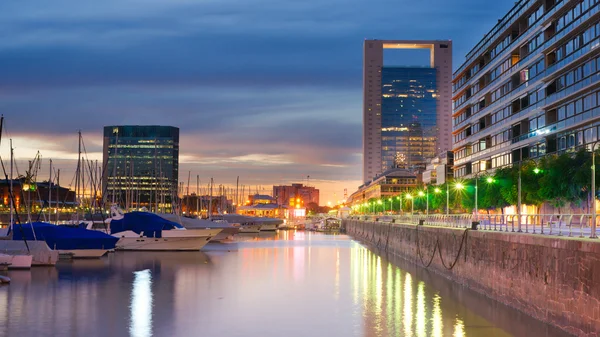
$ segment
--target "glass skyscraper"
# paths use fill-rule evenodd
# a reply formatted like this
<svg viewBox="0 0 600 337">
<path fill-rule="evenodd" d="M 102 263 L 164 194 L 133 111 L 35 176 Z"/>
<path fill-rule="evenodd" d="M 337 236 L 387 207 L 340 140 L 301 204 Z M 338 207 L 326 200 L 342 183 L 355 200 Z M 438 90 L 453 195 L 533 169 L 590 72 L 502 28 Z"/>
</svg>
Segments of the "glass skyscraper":
<svg viewBox="0 0 600 337">
<path fill-rule="evenodd" d="M 381 153 L 383 171 L 398 167 L 405 168 L 423 167 L 426 160 L 436 155 L 437 107 L 437 97 L 436 69 L 432 68 L 416 67 L 383 67 L 381 77 L 382 94 L 381 103 L 382 142 Z"/>
<path fill-rule="evenodd" d="M 104 167 L 103 190 L 104 200 L 109 203 L 114 202 L 125 208 L 139 208 L 144 207 L 154 211 L 163 211 L 170 210 L 174 199 L 177 195 L 178 185 L 179 133 L 179 128 L 168 126 L 105 126 L 104 131 L 104 142 L 103 159 Z"/>
<path fill-rule="evenodd" d="M 426 161 L 448 151 L 451 146 L 451 114 L 452 42 L 448 40 L 423 41 L 411 40 L 365 40 L 363 64 L 363 182 L 367 183 L 379 177 L 390 169 L 402 168 L 421 172 L 425 167 Z M 428 60 L 423 59 L 421 64 L 429 64 L 424 67 L 409 67 L 399 64 L 385 64 L 384 59 L 384 50 L 416 49 L 429 50 Z"/>
</svg>

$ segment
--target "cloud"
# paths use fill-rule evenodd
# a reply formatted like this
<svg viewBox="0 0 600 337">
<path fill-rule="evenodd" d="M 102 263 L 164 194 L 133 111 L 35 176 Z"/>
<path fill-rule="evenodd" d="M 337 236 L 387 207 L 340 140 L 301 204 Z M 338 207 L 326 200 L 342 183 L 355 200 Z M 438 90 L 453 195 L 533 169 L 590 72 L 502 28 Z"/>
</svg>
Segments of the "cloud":
<svg viewBox="0 0 600 337">
<path fill-rule="evenodd" d="M 376 1 L 342 0 L 281 1 L 269 0 L 109 0 L 98 2 L 67 0 L 43 1 L 0 1 L 0 109 L 7 118 L 7 137 L 14 138 L 18 157 L 25 161 L 40 150 L 45 158 L 53 157 L 68 173 L 72 168 L 77 149 L 77 131 L 82 130 L 89 158 L 101 159 L 102 126 L 120 124 L 158 124 L 178 126 L 181 130 L 181 172 L 193 171 L 205 177 L 213 176 L 222 181 L 232 181 L 238 174 L 254 185 L 296 181 L 308 175 L 339 195 L 344 188 L 355 189 L 361 177 L 362 45 L 365 38 L 394 39 L 454 39 L 455 68 L 462 61 L 463 56 L 513 3 L 470 0 Z M 413 55 L 406 55 L 406 63 L 412 63 Z M 6 157 L 4 137 L 1 152 Z"/>
</svg>

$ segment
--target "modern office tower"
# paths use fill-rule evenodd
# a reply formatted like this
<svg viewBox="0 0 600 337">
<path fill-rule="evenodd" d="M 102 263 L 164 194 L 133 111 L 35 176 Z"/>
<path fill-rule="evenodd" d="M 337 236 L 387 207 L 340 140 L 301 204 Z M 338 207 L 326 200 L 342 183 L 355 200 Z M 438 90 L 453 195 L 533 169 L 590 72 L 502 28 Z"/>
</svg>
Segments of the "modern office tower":
<svg viewBox="0 0 600 337">
<path fill-rule="evenodd" d="M 599 73 L 600 38 L 599 0 L 569 1 L 543 0 L 523 0 L 518 2 L 466 56 L 466 60 L 454 74 L 453 85 L 453 131 L 454 177 L 467 177 L 532 158 L 538 158 L 549 153 L 559 153 L 590 146 L 599 139 L 597 128 L 600 124 L 600 109 L 598 105 L 600 92 Z"/>
<path fill-rule="evenodd" d="M 389 40 L 366 40 L 364 44 L 363 91 L 363 181 L 367 182 L 387 171 L 396 168 L 424 168 L 427 160 L 451 148 L 451 89 L 452 67 L 452 41 L 411 41 Z M 410 67 L 384 64 L 384 53 L 385 49 L 425 49 L 430 50 L 429 67 Z"/>
<path fill-rule="evenodd" d="M 110 203 L 114 202 L 126 208 L 139 208 L 144 207 L 154 211 L 171 210 L 173 198 L 177 196 L 178 184 L 179 128 L 168 126 L 142 126 L 132 125 L 130 126 L 104 126 L 104 138 L 103 161 L 104 165 L 103 184 L 103 193 L 105 202 Z"/>
</svg>

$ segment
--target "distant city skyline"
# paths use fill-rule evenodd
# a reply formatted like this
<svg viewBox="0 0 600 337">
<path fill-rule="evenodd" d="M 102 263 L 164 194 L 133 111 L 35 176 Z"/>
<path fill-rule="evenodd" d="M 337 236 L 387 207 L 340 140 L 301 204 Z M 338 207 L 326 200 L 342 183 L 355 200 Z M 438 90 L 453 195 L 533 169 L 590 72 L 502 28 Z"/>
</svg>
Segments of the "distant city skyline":
<svg viewBox="0 0 600 337">
<path fill-rule="evenodd" d="M 466 53 L 495 23 L 499 15 L 512 7 L 513 1 L 485 2 L 475 0 L 378 2 L 326 0 L 292 3 L 263 0 L 243 2 L 228 0 L 216 2 L 160 1 L 140 2 L 111 0 L 100 3 L 84 3 L 72 0 L 60 0 L 47 7 L 41 1 L 0 3 L 0 19 L 3 35 L 0 46 L 0 111 L 6 118 L 7 132 L 3 136 L 0 155 L 8 159 L 8 138 L 14 138 L 15 155 L 21 172 L 39 149 L 45 167 L 50 157 L 61 170 L 61 183 L 70 181 L 75 172 L 77 153 L 77 131 L 81 129 L 90 159 L 102 160 L 102 127 L 117 124 L 172 125 L 181 128 L 180 181 L 186 181 L 188 170 L 205 182 L 212 177 L 221 184 L 234 185 L 237 175 L 246 186 L 264 186 L 267 191 L 274 185 L 301 183 L 310 175 L 310 184 L 321 190 L 321 204 L 342 200 L 344 188 L 350 193 L 362 183 L 362 46 L 365 39 L 450 39 L 453 43 L 454 69 L 463 61 Z M 409 52 L 389 57 L 404 57 L 402 64 L 414 65 L 415 55 Z M 41 167 L 40 178 L 47 176 L 47 168 Z"/>
</svg>

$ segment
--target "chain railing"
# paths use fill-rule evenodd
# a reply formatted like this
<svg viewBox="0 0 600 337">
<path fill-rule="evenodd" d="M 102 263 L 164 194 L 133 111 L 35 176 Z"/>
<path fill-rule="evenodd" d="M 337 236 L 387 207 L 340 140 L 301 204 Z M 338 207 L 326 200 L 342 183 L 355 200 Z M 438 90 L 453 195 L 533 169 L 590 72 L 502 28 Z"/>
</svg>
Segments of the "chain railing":
<svg viewBox="0 0 600 337">
<path fill-rule="evenodd" d="M 476 222 L 478 230 L 504 232 L 512 232 L 545 235 L 550 235 L 585 238 L 586 237 L 596 237 L 591 225 L 592 221 L 592 214 L 522 214 L 520 221 L 521 225 L 519 228 L 519 215 L 511 214 L 492 214 L 488 215 L 458 214 L 447 215 L 443 214 L 431 214 L 429 215 L 355 215 L 348 218 L 352 219 L 366 221 L 400 224 L 417 225 L 421 224 L 429 226 L 453 228 L 472 228 L 473 223 Z"/>
</svg>

